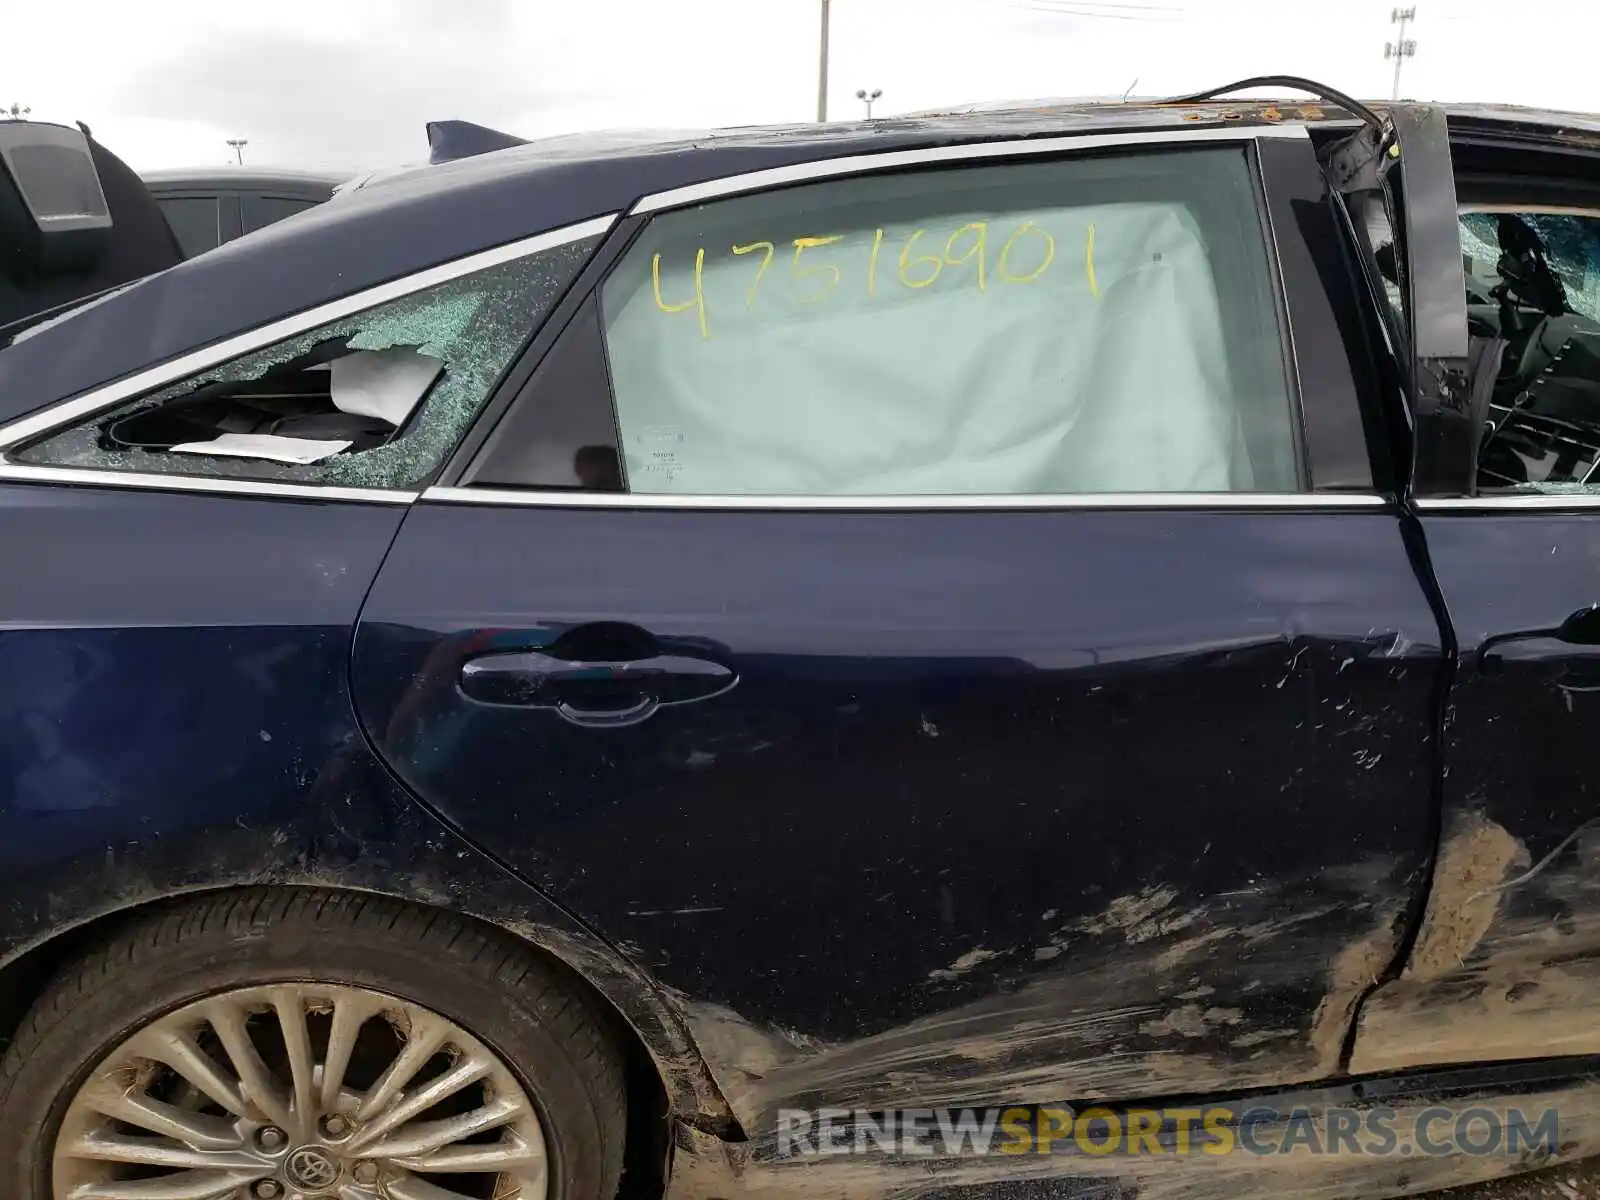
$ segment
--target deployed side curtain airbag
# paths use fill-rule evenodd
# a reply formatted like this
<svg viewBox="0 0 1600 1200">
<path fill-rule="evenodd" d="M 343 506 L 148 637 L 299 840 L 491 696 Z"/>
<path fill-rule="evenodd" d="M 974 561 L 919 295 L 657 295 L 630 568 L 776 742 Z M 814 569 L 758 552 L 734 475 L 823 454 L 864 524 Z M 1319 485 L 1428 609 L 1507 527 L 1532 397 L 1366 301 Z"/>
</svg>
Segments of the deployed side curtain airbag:
<svg viewBox="0 0 1600 1200">
<path fill-rule="evenodd" d="M 1258 487 L 1240 416 L 1287 407 L 1282 369 L 1233 371 L 1223 317 L 1230 304 L 1266 307 L 1256 320 L 1271 325 L 1271 308 L 1249 293 L 1224 294 L 1201 225 L 1181 203 L 1128 201 L 1018 210 L 972 207 L 864 227 L 847 213 L 818 215 L 804 235 L 793 218 L 769 235 L 753 222 L 733 239 L 712 225 L 699 238 L 646 239 L 605 295 L 606 330 L 630 491 L 644 493 L 868 495 L 1230 491 Z M 1276 357 L 1279 348 L 1258 338 L 1247 351 Z"/>
</svg>

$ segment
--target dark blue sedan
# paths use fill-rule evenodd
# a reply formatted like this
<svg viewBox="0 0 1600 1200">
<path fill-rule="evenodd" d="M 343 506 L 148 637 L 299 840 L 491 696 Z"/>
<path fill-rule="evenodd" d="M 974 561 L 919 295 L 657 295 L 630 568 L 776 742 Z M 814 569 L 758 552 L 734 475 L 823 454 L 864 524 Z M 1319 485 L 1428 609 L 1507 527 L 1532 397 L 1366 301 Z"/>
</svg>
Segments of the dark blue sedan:
<svg viewBox="0 0 1600 1200">
<path fill-rule="evenodd" d="M 5 1200 L 455 1200 L 1382 1196 L 1508 1173 L 1600 1151 L 1600 794 L 1591 795 L 1600 730 L 1600 120 L 1539 113 L 1360 103 L 1319 88 L 1322 99 L 1034 107 L 664 140 L 519 146 L 388 176 L 185 263 L 118 214 L 120 179 L 86 135 L 17 122 L 0 140 L 0 588 L 0 1191 Z"/>
</svg>

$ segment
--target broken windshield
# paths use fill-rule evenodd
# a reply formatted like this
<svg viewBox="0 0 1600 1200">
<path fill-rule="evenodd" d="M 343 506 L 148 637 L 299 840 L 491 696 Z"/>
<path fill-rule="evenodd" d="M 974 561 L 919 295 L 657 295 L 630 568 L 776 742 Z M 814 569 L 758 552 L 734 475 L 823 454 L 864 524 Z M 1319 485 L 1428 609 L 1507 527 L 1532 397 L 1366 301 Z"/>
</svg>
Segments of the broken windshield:
<svg viewBox="0 0 1600 1200">
<path fill-rule="evenodd" d="M 1530 208 L 1468 209 L 1459 221 L 1470 332 L 1494 349 L 1485 359 L 1493 372 L 1480 431 L 1476 484 L 1479 493 L 1502 491 L 1589 495 L 1600 488 L 1600 215 L 1582 211 Z"/>
</svg>

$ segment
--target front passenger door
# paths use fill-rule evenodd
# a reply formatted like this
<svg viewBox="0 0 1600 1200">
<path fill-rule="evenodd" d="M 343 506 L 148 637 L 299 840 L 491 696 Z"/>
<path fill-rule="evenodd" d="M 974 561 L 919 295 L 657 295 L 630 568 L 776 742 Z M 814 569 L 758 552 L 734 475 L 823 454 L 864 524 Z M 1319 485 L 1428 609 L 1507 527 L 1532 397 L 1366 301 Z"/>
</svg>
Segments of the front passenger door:
<svg viewBox="0 0 1600 1200">
<path fill-rule="evenodd" d="M 513 382 L 513 403 L 452 486 L 433 489 L 410 513 L 363 612 L 353 660 L 360 717 L 398 774 L 428 802 L 631 953 L 677 996 L 745 1128 L 801 1094 L 868 1107 L 1194 1091 L 1331 1074 L 1355 1000 L 1388 961 L 1429 850 L 1432 700 L 1441 665 L 1437 623 L 1412 569 L 1395 508 L 1373 485 L 1358 382 L 1335 320 L 1339 227 L 1308 141 L 1230 132 L 1090 156 L 1017 145 L 950 164 L 944 150 L 897 174 L 862 172 L 774 191 L 662 198 L 598 289 L 571 299 L 560 336 Z M 1299 355 L 1289 357 L 1280 304 L 1292 311 Z"/>
<path fill-rule="evenodd" d="M 1434 309 L 1459 313 L 1460 331 L 1495 341 L 1501 357 L 1489 365 L 1473 439 L 1452 439 L 1435 472 L 1420 478 L 1416 503 L 1431 568 L 1451 617 L 1460 655 L 1446 710 L 1441 838 L 1427 910 L 1404 971 L 1373 994 L 1354 1045 L 1354 1070 L 1374 1072 L 1436 1064 L 1588 1055 L 1600 1052 L 1600 846 L 1593 749 L 1600 727 L 1600 255 L 1600 194 L 1562 146 L 1500 162 L 1493 146 L 1463 134 L 1458 141 L 1457 205 L 1430 210 L 1461 240 L 1453 278 L 1440 275 Z M 1429 362 L 1420 376 L 1449 377 Z"/>
</svg>

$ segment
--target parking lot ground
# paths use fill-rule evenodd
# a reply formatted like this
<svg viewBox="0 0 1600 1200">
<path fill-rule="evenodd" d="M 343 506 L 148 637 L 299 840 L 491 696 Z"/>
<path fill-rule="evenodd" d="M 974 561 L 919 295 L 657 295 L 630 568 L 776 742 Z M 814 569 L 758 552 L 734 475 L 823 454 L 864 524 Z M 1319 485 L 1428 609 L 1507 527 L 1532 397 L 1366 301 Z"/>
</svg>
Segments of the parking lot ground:
<svg viewBox="0 0 1600 1200">
<path fill-rule="evenodd" d="M 1600 1160 L 1592 1159 L 1579 1164 L 1572 1164 L 1498 1181 L 1428 1194 L 1419 1200 L 1600 1200 Z"/>
</svg>

